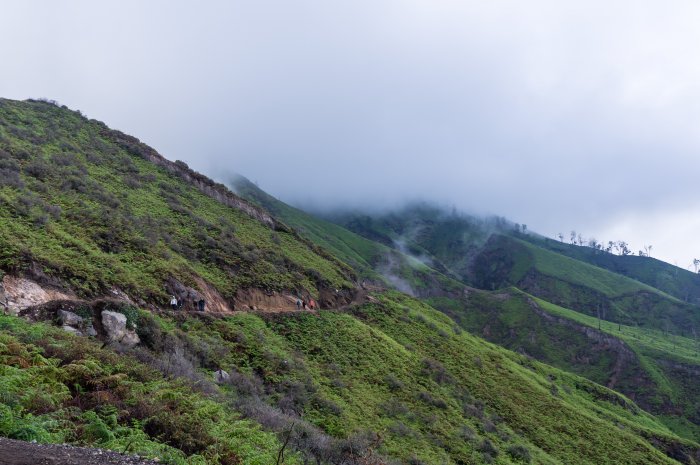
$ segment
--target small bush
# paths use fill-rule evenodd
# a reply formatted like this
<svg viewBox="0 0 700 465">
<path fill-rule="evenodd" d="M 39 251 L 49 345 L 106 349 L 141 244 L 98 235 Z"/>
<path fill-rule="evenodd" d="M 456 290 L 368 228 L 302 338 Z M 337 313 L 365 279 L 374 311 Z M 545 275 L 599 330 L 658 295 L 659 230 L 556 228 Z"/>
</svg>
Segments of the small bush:
<svg viewBox="0 0 700 465">
<path fill-rule="evenodd" d="M 480 452 L 481 452 L 486 456 L 497 457 L 499 452 L 496 446 L 488 439 L 484 439 L 481 443 L 478 448 Z"/>
<path fill-rule="evenodd" d="M 404 384 L 394 375 L 393 374 L 389 374 L 384 378 L 385 382 L 391 391 L 396 391 L 400 390 L 404 388 Z"/>
<path fill-rule="evenodd" d="M 399 420 L 390 426 L 389 430 L 391 433 L 400 437 L 411 437 L 415 436 L 415 432 L 411 428 Z"/>
<path fill-rule="evenodd" d="M 514 459 L 526 463 L 531 463 L 531 455 L 529 450 L 525 446 L 519 445 L 510 445 L 506 450 L 509 455 Z"/>
<path fill-rule="evenodd" d="M 452 378 L 449 374 L 446 369 L 441 363 L 436 360 L 429 358 L 423 359 L 421 374 L 432 379 L 439 384 L 446 384 L 452 382 Z"/>
<path fill-rule="evenodd" d="M 381 405 L 381 408 L 386 415 L 390 417 L 396 417 L 408 414 L 410 411 L 406 405 L 400 401 L 394 398 L 393 398 Z"/>
<path fill-rule="evenodd" d="M 423 390 L 418 396 L 419 400 L 429 405 L 442 409 L 447 409 L 447 403 L 442 399 L 433 396 L 429 393 Z"/>
</svg>

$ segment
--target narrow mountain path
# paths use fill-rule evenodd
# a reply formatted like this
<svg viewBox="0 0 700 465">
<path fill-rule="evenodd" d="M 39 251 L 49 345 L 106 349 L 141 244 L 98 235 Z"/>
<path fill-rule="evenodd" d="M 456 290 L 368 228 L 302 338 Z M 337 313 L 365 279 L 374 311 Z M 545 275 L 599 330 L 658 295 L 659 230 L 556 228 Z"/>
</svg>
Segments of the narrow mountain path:
<svg viewBox="0 0 700 465">
<path fill-rule="evenodd" d="M 125 455 L 111 451 L 93 448 L 78 447 L 66 445 L 32 443 L 4 438 L 0 438 L 0 465 L 155 465 L 159 462 L 143 459 L 133 455 Z"/>
</svg>

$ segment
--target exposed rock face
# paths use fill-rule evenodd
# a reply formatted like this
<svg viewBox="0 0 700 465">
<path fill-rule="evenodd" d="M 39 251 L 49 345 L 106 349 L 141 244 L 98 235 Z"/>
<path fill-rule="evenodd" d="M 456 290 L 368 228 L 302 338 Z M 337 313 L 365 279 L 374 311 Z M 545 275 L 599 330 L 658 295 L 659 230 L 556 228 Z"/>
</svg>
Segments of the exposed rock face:
<svg viewBox="0 0 700 465">
<path fill-rule="evenodd" d="M 75 335 L 82 336 L 83 334 L 80 330 L 72 326 L 64 325 L 62 325 L 61 328 L 65 331 Z"/>
<path fill-rule="evenodd" d="M 120 313 L 106 310 L 101 312 L 101 321 L 109 342 L 121 344 L 128 347 L 132 347 L 136 345 L 141 341 L 135 331 L 127 329 L 127 319 L 125 315 Z"/>
<path fill-rule="evenodd" d="M 80 327 L 84 322 L 83 318 L 72 312 L 65 310 L 58 310 L 58 318 L 60 322 L 63 326 L 67 326 Z"/>
<path fill-rule="evenodd" d="M 34 281 L 24 278 L 7 275 L 2 278 L 2 285 L 0 288 L 0 306 L 5 307 L 5 311 L 10 314 L 16 315 L 22 310 L 29 307 L 42 304 L 54 300 L 58 300 L 69 299 L 69 296 L 61 292 L 51 289 L 45 289 Z"/>
<path fill-rule="evenodd" d="M 60 309 L 57 313 L 57 317 L 59 321 L 62 326 L 62 329 L 70 333 L 82 336 L 83 332 L 80 330 L 84 325 L 84 319 L 78 315 L 72 312 L 66 310 Z"/>
<path fill-rule="evenodd" d="M 230 374 L 225 371 L 226 370 L 220 369 L 214 373 L 214 378 L 216 383 L 220 384 L 226 382 L 231 379 L 230 378 Z"/>
<path fill-rule="evenodd" d="M 85 332 L 86 335 L 92 337 L 96 337 L 98 333 L 96 331 L 93 325 L 91 324 L 89 324 L 86 329 Z"/>
</svg>

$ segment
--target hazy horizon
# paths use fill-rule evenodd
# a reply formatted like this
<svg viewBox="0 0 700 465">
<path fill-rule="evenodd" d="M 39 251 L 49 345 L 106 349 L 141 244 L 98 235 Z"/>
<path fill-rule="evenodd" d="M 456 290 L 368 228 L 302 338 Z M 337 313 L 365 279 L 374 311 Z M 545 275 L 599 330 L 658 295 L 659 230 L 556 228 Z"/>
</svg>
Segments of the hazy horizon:
<svg viewBox="0 0 700 465">
<path fill-rule="evenodd" d="M 384 1 L 342 3 L 261 1 L 257 2 L 76 2 L 9 1 L 4 5 L 5 25 L 0 33 L 5 69 L 0 78 L 0 98 L 51 98 L 143 140 L 170 159 L 179 159 L 221 182 L 234 172 L 243 174 L 270 193 L 293 205 L 309 208 L 386 208 L 421 199 L 455 207 L 468 213 L 501 215 L 548 237 L 574 230 L 599 240 L 627 240 L 635 251 L 651 243 L 653 256 L 686 268 L 700 253 L 700 191 L 696 189 L 700 148 L 700 67 L 694 45 L 700 42 L 700 5 L 684 0 L 669 8 L 654 2 L 592 2 L 573 4 L 542 0 L 534 2 Z"/>
</svg>

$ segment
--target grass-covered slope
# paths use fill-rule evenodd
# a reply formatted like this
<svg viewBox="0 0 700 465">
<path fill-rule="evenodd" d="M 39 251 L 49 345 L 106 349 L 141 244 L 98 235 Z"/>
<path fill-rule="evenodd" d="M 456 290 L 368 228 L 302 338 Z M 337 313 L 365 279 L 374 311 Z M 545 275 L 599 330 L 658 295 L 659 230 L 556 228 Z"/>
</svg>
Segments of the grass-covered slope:
<svg viewBox="0 0 700 465">
<path fill-rule="evenodd" d="M 249 204 L 219 185 L 188 169 L 184 162 L 171 163 L 137 140 L 63 107 L 36 101 L 19 102 L 1 99 L 0 104 L 0 270 L 17 274 L 29 274 L 67 288 L 82 296 L 100 295 L 115 287 L 134 297 L 161 304 L 168 298 L 163 283 L 170 277 L 193 287 L 200 278 L 217 289 L 227 299 L 232 299 L 238 290 L 252 287 L 270 290 L 306 290 L 315 294 L 321 287 L 352 287 L 353 272 L 338 260 L 303 239 L 260 209 Z"/>
<path fill-rule="evenodd" d="M 377 432 L 383 438 L 381 452 L 407 463 L 514 463 L 531 461 L 538 463 L 653 463 L 667 460 L 648 444 L 674 443 L 673 449 L 684 450 L 686 462 L 693 459 L 695 445 L 688 441 L 678 441 L 668 429 L 618 394 L 576 376 L 555 370 L 487 343 L 455 328 L 453 322 L 428 306 L 396 293 L 380 297 L 380 302 L 359 307 L 350 313 L 323 312 L 319 315 L 278 315 L 261 321 L 252 315 L 227 319 L 222 329 L 233 354 L 224 366 L 237 363 L 241 371 L 260 374 L 264 383 L 301 385 L 305 388 L 283 388 L 277 404 L 290 405 L 290 391 L 297 392 L 292 400 L 308 420 L 330 433 L 344 435 L 366 430 Z M 262 338 L 265 342 L 258 357 L 237 359 L 242 351 L 255 354 Z M 284 379 L 279 378 L 279 366 L 289 367 Z"/>
<path fill-rule="evenodd" d="M 571 309 L 608 320 L 666 330 L 681 334 L 700 327 L 700 309 L 648 285 L 630 278 L 542 248 L 514 237 L 502 235 L 493 235 L 474 260 L 473 267 L 477 287 L 488 289 L 495 289 L 512 285 L 544 299 Z"/>
<path fill-rule="evenodd" d="M 231 181 L 232 187 L 238 195 L 264 208 L 272 214 L 294 228 L 314 242 L 332 252 L 366 277 L 377 279 L 380 278 L 373 269 L 389 251 L 389 248 L 378 243 L 364 238 L 330 222 L 325 221 L 286 204 L 273 197 L 262 190 L 243 176 L 237 175 Z"/>
<path fill-rule="evenodd" d="M 437 261 L 424 262 L 411 255 L 410 251 L 396 249 L 389 238 L 378 242 L 364 237 L 334 223 L 312 215 L 284 203 L 268 194 L 242 176 L 236 176 L 231 182 L 235 191 L 244 198 L 264 208 L 296 230 L 304 237 L 327 250 L 353 267 L 362 277 L 381 282 L 414 295 L 431 295 L 453 293 L 459 293 L 462 286 L 454 278 L 449 276 L 449 271 Z"/>
<path fill-rule="evenodd" d="M 511 228 L 505 219 L 497 217 L 479 218 L 454 211 L 448 212 L 440 207 L 425 203 L 415 203 L 394 211 L 371 214 L 355 211 L 340 211 L 324 215 L 330 220 L 366 238 L 400 250 L 428 262 L 439 271 L 461 281 L 466 282 L 470 280 L 470 261 L 493 232 L 502 232 Z"/>
<path fill-rule="evenodd" d="M 368 239 L 380 241 L 430 263 L 433 267 L 462 282 L 479 288 L 491 290 L 513 285 L 554 303 L 605 319 L 663 329 L 679 333 L 700 330 L 700 307 L 692 304 L 696 287 L 700 288 L 700 276 L 647 257 L 620 257 L 598 250 L 572 246 L 545 239 L 535 234 L 523 233 L 523 228 L 497 217 L 480 219 L 428 205 L 413 205 L 397 211 L 371 215 L 354 212 L 337 212 L 327 217 Z"/>
<path fill-rule="evenodd" d="M 191 384 L 182 380 L 164 379 L 161 373 L 129 356 L 116 354 L 94 341 L 68 334 L 61 329 L 41 324 L 31 325 L 15 317 L 0 316 L 0 436 L 43 443 L 68 443 L 101 447 L 151 458 L 158 458 L 166 463 L 179 465 L 208 463 L 225 465 L 246 464 L 267 465 L 275 462 L 281 443 L 273 433 L 264 431 L 255 422 L 243 419 L 223 403 L 194 390 Z M 287 463 L 302 463 L 291 454 Z"/>
<path fill-rule="evenodd" d="M 156 351 L 164 340 L 179 341 L 185 356 L 197 360 L 205 370 L 221 367 L 234 375 L 232 384 L 224 390 L 238 410 L 283 435 L 290 430 L 290 418 L 297 417 L 290 445 L 301 450 L 301 456 L 326 463 L 329 454 L 322 433 L 364 445 L 380 456 L 412 464 L 513 463 L 676 463 L 669 455 L 686 463 L 696 463 L 698 444 L 676 437 L 668 428 L 621 395 L 582 378 L 560 371 L 493 345 L 460 330 L 448 317 L 420 302 L 397 292 L 377 296 L 379 300 L 346 311 L 322 311 L 317 314 L 242 314 L 213 319 L 203 316 L 197 319 L 159 317 L 139 324 L 151 336 L 142 338 Z"/>
<path fill-rule="evenodd" d="M 534 463 L 557 464 L 640 463 L 699 463 L 700 444 L 678 437 L 659 421 L 611 389 L 495 346 L 460 330 L 451 319 L 423 303 L 396 292 L 377 296 L 376 301 L 344 311 L 282 314 L 239 313 L 224 317 L 181 313 L 159 314 L 140 312 L 135 321 L 144 346 L 121 356 L 88 339 L 77 337 L 41 323 L 30 324 L 14 317 L 0 317 L 0 412 L 0 435 L 42 442 L 67 442 L 129 451 L 176 464 L 275 464 L 286 442 L 283 463 L 353 464 L 395 464 Z M 210 382 L 212 372 L 223 367 L 232 377 L 219 386 Z"/>
<path fill-rule="evenodd" d="M 656 288 L 687 302 L 696 304 L 700 303 L 700 275 L 651 257 L 632 255 L 617 255 L 589 247 L 573 245 L 546 238 L 531 236 L 526 236 L 527 240 L 542 247 L 556 252 L 632 278 Z"/>
<path fill-rule="evenodd" d="M 559 253 L 559 246 L 581 253 L 580 248 L 556 243 L 551 247 L 539 247 L 548 241 L 538 236 L 517 232 L 505 221 L 493 221 L 490 228 L 466 216 L 448 213 L 438 208 L 414 206 L 398 212 L 380 215 L 338 213 L 329 217 L 368 238 L 373 238 L 441 263 L 465 282 L 486 289 L 505 289 L 499 292 L 469 291 L 466 296 L 426 296 L 428 302 L 455 320 L 462 327 L 493 342 L 615 389 L 634 399 L 648 411 L 657 414 L 677 432 L 695 440 L 699 438 L 698 394 L 693 379 L 698 370 L 696 339 L 698 308 L 674 297 L 695 276 L 689 273 L 679 273 L 686 278 L 674 282 L 670 274 L 676 267 L 643 257 L 617 257 L 598 251 L 619 265 L 618 259 L 627 259 L 631 268 L 639 261 L 644 267 L 622 273 L 610 266 L 598 267 L 591 258 L 584 260 L 571 252 Z M 536 300 L 509 286 L 513 284 L 545 300 Z M 547 300 L 578 310 L 572 311 L 550 304 Z M 602 331 L 597 331 L 598 315 L 601 319 Z M 559 313 L 546 311 L 552 308 L 562 309 Z M 615 328 L 616 332 L 605 332 L 606 327 Z M 489 240 L 484 240 L 484 234 L 492 234 Z M 679 357 L 679 353 L 687 353 L 690 357 Z M 658 282 L 667 283 L 654 287 Z"/>
<path fill-rule="evenodd" d="M 659 416 L 677 432 L 695 440 L 700 439 L 699 417 L 700 407 L 700 392 L 692 381 L 700 371 L 699 347 L 697 340 L 669 334 L 654 330 L 603 321 L 532 297 L 516 289 L 491 292 L 472 290 L 465 299 L 431 299 L 431 303 L 456 321 L 461 327 L 488 340 L 567 371 L 575 373 L 625 394 L 646 410 Z"/>
</svg>

